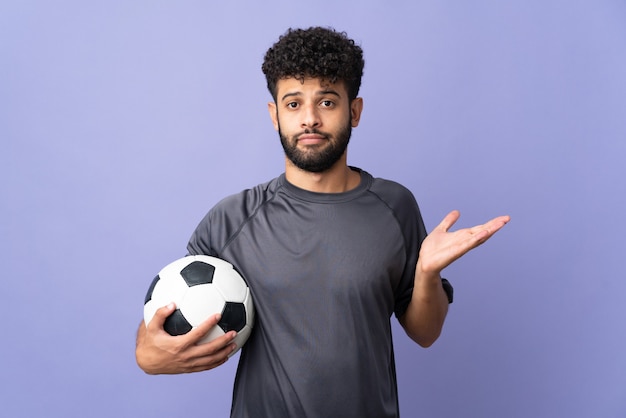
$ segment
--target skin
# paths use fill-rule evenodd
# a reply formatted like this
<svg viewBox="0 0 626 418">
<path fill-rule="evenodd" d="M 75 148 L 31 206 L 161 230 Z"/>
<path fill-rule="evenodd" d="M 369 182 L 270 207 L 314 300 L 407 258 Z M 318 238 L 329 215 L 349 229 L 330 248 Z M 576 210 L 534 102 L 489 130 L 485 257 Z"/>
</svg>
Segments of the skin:
<svg viewBox="0 0 626 418">
<path fill-rule="evenodd" d="M 314 78 L 305 78 L 303 82 L 294 78 L 287 78 L 278 81 L 276 101 L 268 104 L 268 110 L 274 127 L 289 145 L 294 146 L 304 157 L 313 157 L 321 151 L 339 141 L 340 133 L 348 124 L 353 128 L 358 126 L 363 108 L 362 98 L 349 99 L 343 82 L 332 83 Z M 422 243 L 417 264 L 412 299 L 400 322 L 410 338 L 423 347 L 431 346 L 440 335 L 448 309 L 448 301 L 441 284 L 440 272 L 463 255 L 487 241 L 510 220 L 509 216 L 499 216 L 481 225 L 454 231 L 449 231 L 461 215 L 456 210 L 449 213 Z M 196 372 L 218 367 L 228 360 L 228 355 L 237 348 L 233 342 L 236 332 L 230 332 L 208 344 L 195 345 L 219 320 L 218 314 L 187 334 L 179 336 L 171 336 L 164 331 L 163 322 L 176 308 L 171 304 L 158 310 L 146 328 L 142 320 L 137 334 L 136 357 L 138 365 L 148 374 L 166 374 Z M 288 181 L 296 186 L 309 191 L 324 193 L 338 193 L 351 190 L 360 184 L 360 174 L 347 166 L 347 150 L 326 171 L 312 172 L 299 168 L 286 155 L 285 162 L 285 174 Z"/>
<path fill-rule="evenodd" d="M 404 315 L 399 319 L 408 336 L 422 347 L 428 347 L 434 343 L 440 335 L 448 308 L 448 301 L 441 284 L 441 271 L 466 253 L 484 243 L 511 220 L 509 216 L 500 216 L 492 219 L 484 224 L 451 232 L 450 229 L 460 217 L 459 211 L 455 210 L 445 216 L 439 225 L 426 237 L 422 243 L 416 268 L 414 287 L 411 301 Z"/>
<path fill-rule="evenodd" d="M 136 350 L 137 365 L 148 374 L 175 374 L 196 372 L 213 369 L 225 363 L 228 359 L 228 355 L 237 348 L 233 341 L 237 333 L 232 331 L 206 344 L 197 345 L 198 341 L 213 327 L 219 322 L 220 315 L 216 315 L 203 323 L 186 334 L 179 336 L 170 336 L 163 328 L 164 321 L 175 309 L 175 305 L 171 304 L 157 310 L 147 327 L 142 320 L 137 333 Z"/>
<path fill-rule="evenodd" d="M 297 141 L 297 146 L 303 153 L 315 153 L 328 146 L 328 142 L 337 141 L 338 133 L 348 122 L 353 129 L 358 126 L 363 107 L 363 101 L 360 97 L 350 101 L 343 83 L 329 83 L 322 80 L 307 78 L 302 82 L 294 78 L 278 80 L 276 102 L 268 102 L 268 109 L 274 128 L 293 141 Z M 329 169 L 320 173 L 313 173 L 300 169 L 285 157 L 285 175 L 289 182 L 305 190 L 323 193 L 339 193 L 355 188 L 360 182 L 360 175 L 347 166 L 347 154 L 345 151 L 338 161 Z M 308 130 L 318 130 L 329 134 L 329 138 L 324 138 L 319 135 L 304 133 Z"/>
</svg>

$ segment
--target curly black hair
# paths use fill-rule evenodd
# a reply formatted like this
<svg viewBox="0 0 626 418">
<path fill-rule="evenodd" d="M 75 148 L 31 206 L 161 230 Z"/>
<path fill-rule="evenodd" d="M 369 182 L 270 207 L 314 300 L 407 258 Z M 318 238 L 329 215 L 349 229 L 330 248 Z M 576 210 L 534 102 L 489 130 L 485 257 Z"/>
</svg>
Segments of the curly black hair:
<svg viewBox="0 0 626 418">
<path fill-rule="evenodd" d="M 338 32 L 332 28 L 312 27 L 307 29 L 288 29 L 266 53 L 262 66 L 262 70 L 266 77 L 267 87 L 275 101 L 277 97 L 276 84 L 281 79 L 294 77 L 302 81 L 307 77 L 320 78 L 331 82 L 344 81 L 350 101 L 357 97 L 360 86 L 364 67 L 363 50 L 344 32 Z"/>
</svg>

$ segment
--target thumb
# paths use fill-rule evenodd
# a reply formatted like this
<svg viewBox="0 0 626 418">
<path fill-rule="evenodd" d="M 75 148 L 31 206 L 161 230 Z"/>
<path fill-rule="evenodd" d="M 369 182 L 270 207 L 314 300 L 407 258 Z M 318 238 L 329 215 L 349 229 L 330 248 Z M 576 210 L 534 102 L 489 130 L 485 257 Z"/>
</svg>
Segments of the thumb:
<svg viewBox="0 0 626 418">
<path fill-rule="evenodd" d="M 164 325 L 166 319 L 175 311 L 176 307 L 175 303 L 171 302 L 171 303 L 156 310 L 154 315 L 150 321 L 147 325 L 149 327 L 157 327 L 162 329 Z"/>
<path fill-rule="evenodd" d="M 456 222 L 458 220 L 460 216 L 460 212 L 457 210 L 453 210 L 445 216 L 443 220 L 440 223 L 435 229 L 439 229 L 445 232 L 449 232 L 448 231 Z"/>
</svg>

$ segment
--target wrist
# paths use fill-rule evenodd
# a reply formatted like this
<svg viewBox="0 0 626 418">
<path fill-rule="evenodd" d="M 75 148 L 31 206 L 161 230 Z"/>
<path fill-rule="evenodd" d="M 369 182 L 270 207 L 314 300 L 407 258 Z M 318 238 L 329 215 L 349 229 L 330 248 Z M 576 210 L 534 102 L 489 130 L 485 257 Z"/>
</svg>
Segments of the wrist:
<svg viewBox="0 0 626 418">
<path fill-rule="evenodd" d="M 439 271 L 431 271 L 425 270 L 419 261 L 418 262 L 416 268 L 415 281 L 414 285 L 416 289 L 421 289 L 421 294 L 433 294 L 430 292 L 435 292 L 437 293 L 443 290 L 449 303 L 452 303 L 453 299 L 453 288 L 449 281 L 441 276 Z"/>
<path fill-rule="evenodd" d="M 427 284 L 428 283 L 440 283 L 441 277 L 439 271 L 425 268 L 425 267 L 421 261 L 419 258 L 416 266 L 415 279 L 416 284 L 421 283 Z"/>
</svg>

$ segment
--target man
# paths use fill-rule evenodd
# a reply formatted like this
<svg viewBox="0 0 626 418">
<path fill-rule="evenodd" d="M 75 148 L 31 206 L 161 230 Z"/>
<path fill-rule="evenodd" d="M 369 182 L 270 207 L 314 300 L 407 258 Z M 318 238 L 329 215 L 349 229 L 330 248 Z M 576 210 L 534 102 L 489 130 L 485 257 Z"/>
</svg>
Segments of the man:
<svg viewBox="0 0 626 418">
<path fill-rule="evenodd" d="M 448 232 L 460 215 L 453 211 L 427 236 L 414 195 L 397 183 L 373 177 L 365 171 L 348 166 L 346 151 L 352 129 L 358 126 L 364 102 L 358 95 L 363 68 L 362 49 L 351 40 L 332 29 L 314 28 L 288 31 L 267 52 L 262 66 L 273 101 L 267 107 L 285 152 L 285 173 L 274 180 L 227 198 L 213 207 L 194 232 L 188 245 L 188 254 L 206 254 L 221 257 L 234 264 L 249 282 L 258 316 L 253 334 L 243 348 L 235 382 L 232 409 L 233 417 L 394 417 L 399 416 L 390 317 L 394 313 L 410 338 L 427 348 L 439 337 L 453 291 L 439 273 L 456 259 L 487 240 L 509 220 L 508 216 L 499 217 L 477 227 Z M 139 366 L 149 374 L 206 371 L 224 363 L 234 348 L 234 331 L 206 345 L 194 344 L 219 321 L 218 315 L 184 336 L 171 337 L 163 331 L 163 321 L 176 308 L 172 305 L 160 309 L 147 327 L 143 323 L 139 326 L 136 355 Z"/>
</svg>

